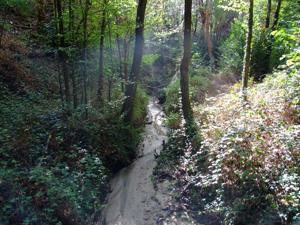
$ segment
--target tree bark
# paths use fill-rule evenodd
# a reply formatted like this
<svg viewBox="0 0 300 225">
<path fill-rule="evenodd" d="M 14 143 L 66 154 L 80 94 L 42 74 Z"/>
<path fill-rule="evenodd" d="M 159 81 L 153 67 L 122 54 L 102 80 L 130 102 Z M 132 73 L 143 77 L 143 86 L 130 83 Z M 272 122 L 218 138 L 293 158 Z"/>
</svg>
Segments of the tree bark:
<svg viewBox="0 0 300 225">
<path fill-rule="evenodd" d="M 124 120 L 126 123 L 132 122 L 133 109 L 134 105 L 134 100 L 136 95 L 137 83 L 139 76 L 141 65 L 143 53 L 144 41 L 144 23 L 147 0 L 139 0 L 137 10 L 136 22 L 135 37 L 135 46 L 134 53 L 133 62 L 129 78 L 129 82 L 126 84 L 126 88 L 125 93 L 126 98 L 123 106 Z"/>
<path fill-rule="evenodd" d="M 100 105 L 103 99 L 103 91 L 104 73 L 104 40 L 105 36 L 106 20 L 106 6 L 107 0 L 104 0 L 103 5 L 104 5 L 102 13 L 102 17 L 100 29 L 100 38 L 99 57 L 99 74 L 98 93 L 98 102 Z"/>
<path fill-rule="evenodd" d="M 249 0 L 249 4 L 248 21 L 248 30 L 246 40 L 245 52 L 244 59 L 243 71 L 242 78 L 242 92 L 244 100 L 247 100 L 247 95 L 246 91 L 248 86 L 248 82 L 250 73 L 250 66 L 251 52 L 251 48 L 253 32 L 253 14 L 254 0 Z"/>
<path fill-rule="evenodd" d="M 182 105 L 183 115 L 186 121 L 190 121 L 192 118 L 192 111 L 190 103 L 189 92 L 189 67 L 191 59 L 191 49 L 192 45 L 191 40 L 191 34 L 192 12 L 192 0 L 185 0 L 184 21 L 184 50 L 183 57 L 182 59 L 180 68 L 181 78 L 180 82 L 181 90 Z"/>
</svg>

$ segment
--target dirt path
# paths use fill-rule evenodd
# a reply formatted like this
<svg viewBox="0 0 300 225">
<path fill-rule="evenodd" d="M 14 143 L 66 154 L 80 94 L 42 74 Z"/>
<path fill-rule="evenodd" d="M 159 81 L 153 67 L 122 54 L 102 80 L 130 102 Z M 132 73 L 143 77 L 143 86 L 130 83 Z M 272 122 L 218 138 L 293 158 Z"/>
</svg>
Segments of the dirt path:
<svg viewBox="0 0 300 225">
<path fill-rule="evenodd" d="M 145 129 L 144 140 L 140 146 L 139 153 L 140 157 L 131 165 L 118 173 L 111 182 L 112 192 L 108 197 L 108 202 L 107 206 L 103 211 L 101 224 L 108 225 L 153 225 L 158 223 L 160 218 L 163 214 L 169 200 L 169 196 L 161 190 L 155 192 L 151 179 L 152 172 L 155 165 L 154 155 L 155 151 L 159 152 L 162 148 L 162 142 L 167 140 L 166 131 L 162 124 L 163 120 L 163 113 L 161 107 L 152 101 L 148 107 L 149 112 L 152 123 L 147 125 Z"/>
</svg>

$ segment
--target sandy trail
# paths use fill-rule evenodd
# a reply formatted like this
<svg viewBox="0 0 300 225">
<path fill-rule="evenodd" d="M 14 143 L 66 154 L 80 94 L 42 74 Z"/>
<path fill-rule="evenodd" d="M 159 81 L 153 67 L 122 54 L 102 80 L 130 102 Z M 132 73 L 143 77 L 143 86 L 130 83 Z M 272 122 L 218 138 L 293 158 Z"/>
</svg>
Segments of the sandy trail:
<svg viewBox="0 0 300 225">
<path fill-rule="evenodd" d="M 112 192 L 109 194 L 107 206 L 103 211 L 101 224 L 106 225 L 150 225 L 157 224 L 159 219 L 164 213 L 163 209 L 167 208 L 169 196 L 161 192 L 161 190 L 155 191 L 151 180 L 151 176 L 156 163 L 154 159 L 154 153 L 156 150 L 158 154 L 162 147 L 162 143 L 167 140 L 166 131 L 162 124 L 163 120 L 163 113 L 161 107 L 154 102 L 151 102 L 148 107 L 149 115 L 148 115 L 152 120 L 151 124 L 146 125 L 143 143 L 140 145 L 139 152 L 140 157 L 128 167 L 120 171 L 111 181 Z"/>
</svg>

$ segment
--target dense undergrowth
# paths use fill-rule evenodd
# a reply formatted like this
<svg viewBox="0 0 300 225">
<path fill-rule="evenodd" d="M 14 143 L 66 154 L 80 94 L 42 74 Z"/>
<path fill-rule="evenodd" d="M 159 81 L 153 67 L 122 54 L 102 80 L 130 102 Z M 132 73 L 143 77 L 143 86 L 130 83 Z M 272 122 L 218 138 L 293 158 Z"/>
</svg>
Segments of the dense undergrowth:
<svg viewBox="0 0 300 225">
<path fill-rule="evenodd" d="M 206 224 L 295 224 L 299 223 L 300 201 L 300 172 L 299 167 L 300 161 L 299 148 L 300 141 L 299 86 L 300 78 L 295 61 L 291 64 L 293 68 L 277 72 L 267 77 L 263 83 L 254 85 L 249 90 L 249 94 L 247 103 L 241 101 L 239 83 L 232 87 L 228 93 L 209 98 L 204 103 L 194 107 L 196 121 L 199 126 L 202 139 L 200 146 L 194 145 L 185 137 L 185 130 L 180 126 L 171 132 L 170 143 L 161 154 L 155 173 L 158 178 L 167 177 L 178 178 L 177 189 L 181 194 L 177 196 L 198 222 Z"/>
<path fill-rule="evenodd" d="M 120 116 L 122 98 L 106 103 L 101 110 L 89 106 L 87 118 L 85 107 L 80 107 L 71 111 L 71 115 L 66 120 L 66 113 L 61 107 L 58 85 L 56 84 L 57 74 L 55 61 L 53 56 L 46 56 L 41 49 L 38 58 L 31 53 L 33 49 L 20 40 L 5 35 L 0 55 L 1 90 L 0 95 L 0 224 L 86 224 L 94 222 L 99 216 L 99 214 L 105 203 L 105 197 L 109 190 L 108 181 L 110 176 L 119 169 L 131 163 L 136 155 L 135 151 L 142 131 L 148 98 L 143 89 L 139 88 L 134 111 L 135 128 L 125 124 Z"/>
</svg>

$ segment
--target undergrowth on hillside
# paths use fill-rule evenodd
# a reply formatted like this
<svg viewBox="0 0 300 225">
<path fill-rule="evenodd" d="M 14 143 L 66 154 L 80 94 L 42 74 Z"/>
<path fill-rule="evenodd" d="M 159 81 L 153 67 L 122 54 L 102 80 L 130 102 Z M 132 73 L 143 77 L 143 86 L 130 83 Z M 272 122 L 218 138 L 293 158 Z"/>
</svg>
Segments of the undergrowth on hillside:
<svg viewBox="0 0 300 225">
<path fill-rule="evenodd" d="M 249 90 L 247 102 L 242 102 L 240 94 L 240 83 L 238 83 L 227 93 L 206 99 L 205 103 L 194 107 L 195 118 L 200 130 L 201 136 L 203 140 L 200 145 L 195 145 L 187 137 L 182 145 L 182 137 L 186 137 L 184 128 L 179 127 L 171 131 L 170 143 L 162 152 L 158 160 L 158 165 L 155 171 L 158 179 L 166 176 L 172 179 L 178 179 L 176 197 L 181 202 L 180 209 L 188 212 L 200 223 L 208 224 L 213 221 L 218 224 L 297 224 L 300 219 L 300 172 L 299 168 L 300 162 L 300 116 L 299 112 L 300 94 L 299 84 L 300 79 L 296 55 L 290 57 L 284 69 L 267 77 L 263 83 L 253 85 Z"/>
<path fill-rule="evenodd" d="M 142 133 L 144 118 L 147 112 L 148 98 L 143 89 L 139 88 L 134 111 L 135 126 L 125 124 L 120 114 L 122 105 L 122 96 L 117 100 L 105 103 L 105 107 L 101 110 L 88 106 L 88 117 L 86 117 L 86 106 L 79 107 L 71 111 L 66 120 L 66 113 L 61 107 L 58 86 L 54 84 L 57 74 L 55 60 L 41 52 L 38 59 L 29 57 L 32 53 L 32 49 L 26 47 L 24 43 L 7 35 L 4 37 L 5 43 L 0 54 L 0 83 L 1 87 L 0 94 L 0 225 L 17 224 L 75 224 L 90 224 L 99 218 L 99 213 L 104 206 L 106 194 L 109 190 L 108 182 L 111 175 L 123 167 L 129 165 L 136 156 L 136 149 Z"/>
</svg>

